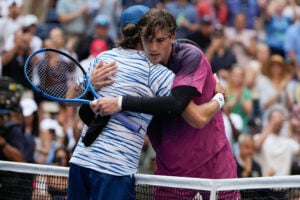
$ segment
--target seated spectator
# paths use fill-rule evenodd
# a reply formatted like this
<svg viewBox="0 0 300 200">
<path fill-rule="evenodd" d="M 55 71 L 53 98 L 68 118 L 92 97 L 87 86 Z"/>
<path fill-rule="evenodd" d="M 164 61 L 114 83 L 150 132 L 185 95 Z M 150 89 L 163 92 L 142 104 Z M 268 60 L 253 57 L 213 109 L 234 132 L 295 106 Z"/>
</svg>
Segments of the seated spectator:
<svg viewBox="0 0 300 200">
<path fill-rule="evenodd" d="M 110 49 L 114 47 L 114 42 L 112 39 L 108 34 L 110 26 L 110 23 L 107 17 L 103 15 L 99 15 L 95 18 L 94 23 L 94 28 L 92 34 L 90 34 L 82 38 L 81 38 L 75 51 L 76 52 L 78 56 L 78 60 L 81 61 L 84 59 L 88 58 L 88 57 L 90 54 L 90 48 L 92 41 L 96 39 L 100 39 L 105 40 L 107 45 L 107 49 Z"/>
<path fill-rule="evenodd" d="M 212 22 L 212 18 L 211 20 L 210 16 L 206 15 L 201 18 L 199 28 L 195 31 L 188 35 L 187 34 L 187 39 L 189 39 L 193 41 L 205 52 L 211 42 L 211 36 L 213 29 Z"/>
<path fill-rule="evenodd" d="M 254 145 L 254 141 L 251 135 L 247 135 L 243 134 L 241 135 L 240 135 L 238 140 L 239 148 L 239 152 L 236 158 L 238 169 L 237 173 L 239 178 L 257 177 L 261 177 L 262 175 L 261 168 L 259 164 L 254 160 L 254 150 L 255 152 Z"/>
</svg>

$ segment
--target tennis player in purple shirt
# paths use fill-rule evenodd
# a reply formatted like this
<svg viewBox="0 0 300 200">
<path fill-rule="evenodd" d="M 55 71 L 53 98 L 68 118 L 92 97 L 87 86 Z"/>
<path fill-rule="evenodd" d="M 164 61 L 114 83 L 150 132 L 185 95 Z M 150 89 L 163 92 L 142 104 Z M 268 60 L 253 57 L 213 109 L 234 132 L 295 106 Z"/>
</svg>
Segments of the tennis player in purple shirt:
<svg viewBox="0 0 300 200">
<path fill-rule="evenodd" d="M 148 128 L 148 134 L 156 154 L 156 162 L 157 164 L 156 175 L 163 175 L 217 179 L 230 178 L 236 178 L 237 174 L 236 163 L 233 156 L 232 150 L 226 137 L 222 115 L 220 109 L 213 113 L 208 109 L 198 109 L 204 105 L 213 106 L 208 104 L 211 100 L 215 100 L 221 105 L 224 98 L 221 93 L 215 93 L 216 82 L 210 64 L 201 50 L 190 44 L 176 43 L 175 40 L 176 23 L 172 15 L 167 11 L 163 9 L 152 9 L 141 18 L 138 24 L 140 31 L 141 39 L 143 46 L 145 52 L 152 63 L 160 63 L 166 66 L 176 74 L 170 97 L 138 97 L 126 96 L 112 99 L 106 98 L 99 99 L 96 105 L 91 106 L 94 112 L 100 109 L 103 114 L 111 114 L 121 109 L 136 112 L 140 112 L 155 115 Z M 158 188 L 155 195 L 155 199 L 160 199 L 160 194 L 173 193 L 190 197 L 195 197 L 195 191 L 178 190 L 174 191 Z M 233 192 L 219 193 L 219 199 L 238 199 L 239 194 Z M 118 109 L 113 111 L 112 105 L 117 103 Z M 202 198 L 207 199 L 210 195 L 202 193 Z M 114 99 L 114 104 L 108 101 Z M 189 102 L 188 105 L 181 102 Z"/>
</svg>

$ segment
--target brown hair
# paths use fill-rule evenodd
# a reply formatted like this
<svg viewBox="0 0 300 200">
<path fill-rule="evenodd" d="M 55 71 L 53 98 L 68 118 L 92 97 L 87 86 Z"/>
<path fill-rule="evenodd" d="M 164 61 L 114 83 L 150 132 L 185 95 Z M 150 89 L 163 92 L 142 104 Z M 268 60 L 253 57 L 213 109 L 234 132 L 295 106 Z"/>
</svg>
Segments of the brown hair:
<svg viewBox="0 0 300 200">
<path fill-rule="evenodd" d="M 138 30 L 137 25 L 129 23 L 122 27 L 121 32 L 123 36 L 124 37 L 120 39 L 116 42 L 117 46 L 119 46 L 126 49 L 135 49 L 140 42 L 140 37 L 138 33 Z"/>
<path fill-rule="evenodd" d="M 138 24 L 139 29 L 139 33 L 141 37 L 146 39 L 150 39 L 154 38 L 157 31 L 160 30 L 167 30 L 170 34 L 171 35 L 175 34 L 175 32 L 177 28 L 176 22 L 172 14 L 170 13 L 165 9 L 152 8 L 141 18 Z"/>
</svg>

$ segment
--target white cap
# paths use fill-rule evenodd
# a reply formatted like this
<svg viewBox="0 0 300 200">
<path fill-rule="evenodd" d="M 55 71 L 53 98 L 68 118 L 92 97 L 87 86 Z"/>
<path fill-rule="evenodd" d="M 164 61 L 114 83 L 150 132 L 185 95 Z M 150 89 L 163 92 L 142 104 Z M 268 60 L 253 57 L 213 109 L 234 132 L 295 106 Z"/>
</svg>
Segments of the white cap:
<svg viewBox="0 0 300 200">
<path fill-rule="evenodd" d="M 33 99 L 29 98 L 24 98 L 26 99 L 22 99 L 20 103 L 22 110 L 23 116 L 25 117 L 29 116 L 34 113 L 34 112 L 38 110 L 38 107 L 36 103 Z"/>
<path fill-rule="evenodd" d="M 54 130 L 57 137 L 62 137 L 64 136 L 63 132 L 63 129 L 61 125 L 59 124 L 57 120 L 49 118 L 45 118 L 47 119 L 43 119 L 40 124 L 40 128 L 44 130 L 48 130 L 50 129 Z"/>
<path fill-rule="evenodd" d="M 27 14 L 29 15 L 25 15 L 23 18 L 23 19 L 22 23 L 23 27 L 28 27 L 32 25 L 36 25 L 38 23 L 38 19 L 35 15 L 31 14 Z"/>
<path fill-rule="evenodd" d="M 23 0 L 8 0 L 7 3 L 8 8 L 9 7 L 15 4 L 16 6 L 21 7 L 23 4 Z"/>
</svg>

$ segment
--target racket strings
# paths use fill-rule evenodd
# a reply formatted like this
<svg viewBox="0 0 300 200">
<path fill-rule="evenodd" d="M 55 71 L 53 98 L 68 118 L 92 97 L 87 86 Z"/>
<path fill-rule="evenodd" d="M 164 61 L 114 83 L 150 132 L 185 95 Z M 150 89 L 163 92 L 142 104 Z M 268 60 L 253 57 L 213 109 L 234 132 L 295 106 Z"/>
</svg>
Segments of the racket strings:
<svg viewBox="0 0 300 200">
<path fill-rule="evenodd" d="M 84 77 L 84 74 L 80 67 L 76 67 L 75 63 L 69 58 L 58 53 L 54 51 L 45 51 L 32 57 L 27 67 L 27 73 L 28 77 L 33 84 L 42 92 L 54 97 L 66 99 L 66 95 L 71 85 L 77 82 L 78 77 Z M 82 94 L 75 93 L 71 94 L 72 98 L 76 98 Z"/>
</svg>

